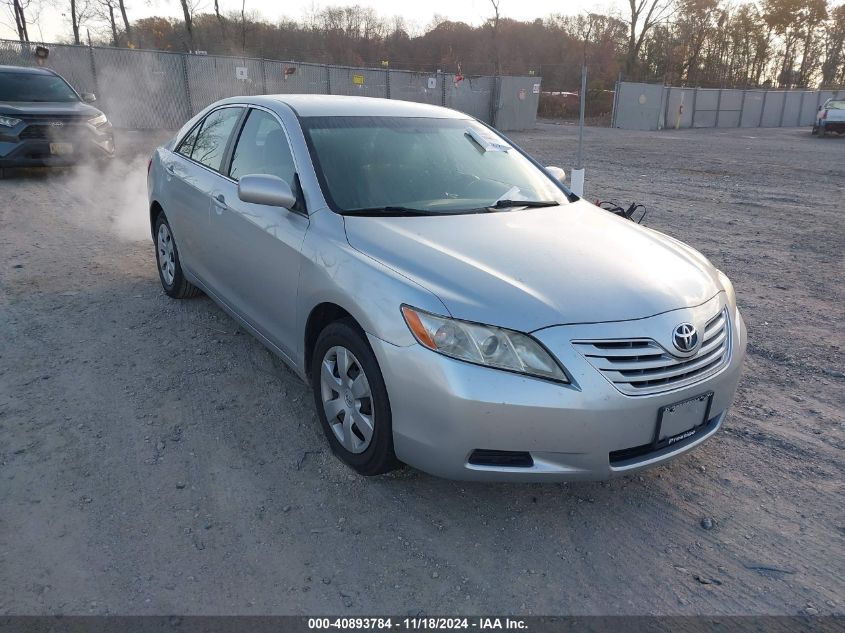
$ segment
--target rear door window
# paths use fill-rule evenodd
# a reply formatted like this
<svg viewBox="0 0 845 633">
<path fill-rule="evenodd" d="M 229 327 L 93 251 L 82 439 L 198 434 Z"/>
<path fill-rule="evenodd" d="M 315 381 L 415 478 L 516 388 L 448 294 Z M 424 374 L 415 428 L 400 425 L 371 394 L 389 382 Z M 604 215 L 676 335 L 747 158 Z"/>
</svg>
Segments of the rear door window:
<svg viewBox="0 0 845 633">
<path fill-rule="evenodd" d="M 196 139 L 198 133 L 201 125 L 197 124 L 183 139 L 177 148 L 177 153 L 190 158 Z"/>
<path fill-rule="evenodd" d="M 259 174 L 273 175 L 282 179 L 295 189 L 294 175 L 295 167 L 288 141 L 282 126 L 274 116 L 262 110 L 251 109 L 235 147 L 228 176 L 237 181 L 244 175 Z"/>
<path fill-rule="evenodd" d="M 227 107 L 213 111 L 204 119 L 191 149 L 190 158 L 216 171 L 220 171 L 222 161 L 232 132 L 242 112 L 242 107 Z"/>
</svg>

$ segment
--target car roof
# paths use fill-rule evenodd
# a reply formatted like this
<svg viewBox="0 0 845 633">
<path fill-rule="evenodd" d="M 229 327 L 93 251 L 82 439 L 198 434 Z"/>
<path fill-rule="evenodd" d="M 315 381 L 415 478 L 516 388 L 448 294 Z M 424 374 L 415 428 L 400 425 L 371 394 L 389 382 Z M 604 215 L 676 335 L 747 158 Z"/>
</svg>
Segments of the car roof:
<svg viewBox="0 0 845 633">
<path fill-rule="evenodd" d="M 276 94 L 278 95 L 255 96 L 234 98 L 225 100 L 231 102 L 246 102 L 269 106 L 280 103 L 287 105 L 300 117 L 321 116 L 391 116 L 402 117 L 467 119 L 468 115 L 443 107 L 427 104 L 390 99 L 356 96 L 296 94 Z"/>
<path fill-rule="evenodd" d="M 0 72 L 4 72 L 26 74 L 56 75 L 55 71 L 47 68 L 37 67 L 24 67 L 18 66 L 0 65 Z"/>
</svg>

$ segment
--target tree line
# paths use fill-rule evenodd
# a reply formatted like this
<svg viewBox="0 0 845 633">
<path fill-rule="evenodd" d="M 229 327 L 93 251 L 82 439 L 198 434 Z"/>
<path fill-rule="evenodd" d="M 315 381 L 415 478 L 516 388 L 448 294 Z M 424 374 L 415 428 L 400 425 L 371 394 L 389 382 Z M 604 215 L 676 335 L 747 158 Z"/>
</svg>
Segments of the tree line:
<svg viewBox="0 0 845 633">
<path fill-rule="evenodd" d="M 179 0 L 182 18 L 154 17 L 133 20 L 125 0 L 53 0 L 61 4 L 70 43 L 194 52 L 351 65 L 481 74 L 541 74 L 545 90 L 570 90 L 578 87 L 582 61 L 589 66 L 591 87 L 611 89 L 617 77 L 707 87 L 834 87 L 845 85 L 845 5 L 828 0 L 760 0 L 738 4 L 733 0 L 628 0 L 626 11 L 614 14 L 551 15 L 531 21 L 514 20 L 500 16 L 503 0 L 490 0 L 489 19 L 477 26 L 436 17 L 424 29 L 411 29 L 401 16 L 383 17 L 370 8 L 357 5 L 330 7 L 313 11 L 300 20 L 265 21 L 242 0 L 239 11 L 222 12 L 216 0 L 210 10 L 199 10 L 199 0 Z M 1 0 L 21 40 L 30 40 L 35 0 Z"/>
</svg>

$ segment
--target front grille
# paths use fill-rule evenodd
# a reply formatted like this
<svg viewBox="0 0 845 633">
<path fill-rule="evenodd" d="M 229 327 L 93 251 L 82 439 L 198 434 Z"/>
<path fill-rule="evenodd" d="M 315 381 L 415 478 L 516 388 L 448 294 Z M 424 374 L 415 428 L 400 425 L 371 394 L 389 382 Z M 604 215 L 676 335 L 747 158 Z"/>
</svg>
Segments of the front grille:
<svg viewBox="0 0 845 633">
<path fill-rule="evenodd" d="M 623 393 L 629 395 L 647 395 L 691 385 L 716 373 L 726 365 L 730 356 L 730 324 L 726 308 L 706 323 L 701 346 L 693 357 L 679 358 L 671 354 L 652 339 L 637 339 L 590 341 L 573 341 L 574 345 L 586 359 Z"/>
<path fill-rule="evenodd" d="M 59 140 L 68 138 L 78 134 L 79 130 L 75 127 L 70 125 L 56 126 L 37 124 L 32 124 L 23 129 L 19 135 L 20 140 L 31 139 L 38 139 Z"/>
</svg>

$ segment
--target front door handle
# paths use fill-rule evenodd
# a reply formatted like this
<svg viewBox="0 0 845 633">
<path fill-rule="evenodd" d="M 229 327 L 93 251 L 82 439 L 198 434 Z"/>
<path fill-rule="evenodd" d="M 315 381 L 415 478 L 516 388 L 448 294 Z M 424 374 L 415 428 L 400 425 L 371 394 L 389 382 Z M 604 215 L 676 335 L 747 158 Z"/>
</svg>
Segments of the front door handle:
<svg viewBox="0 0 845 633">
<path fill-rule="evenodd" d="M 222 214 L 223 211 L 228 208 L 225 199 L 225 197 L 222 193 L 212 194 L 213 205 L 217 214 Z"/>
</svg>

